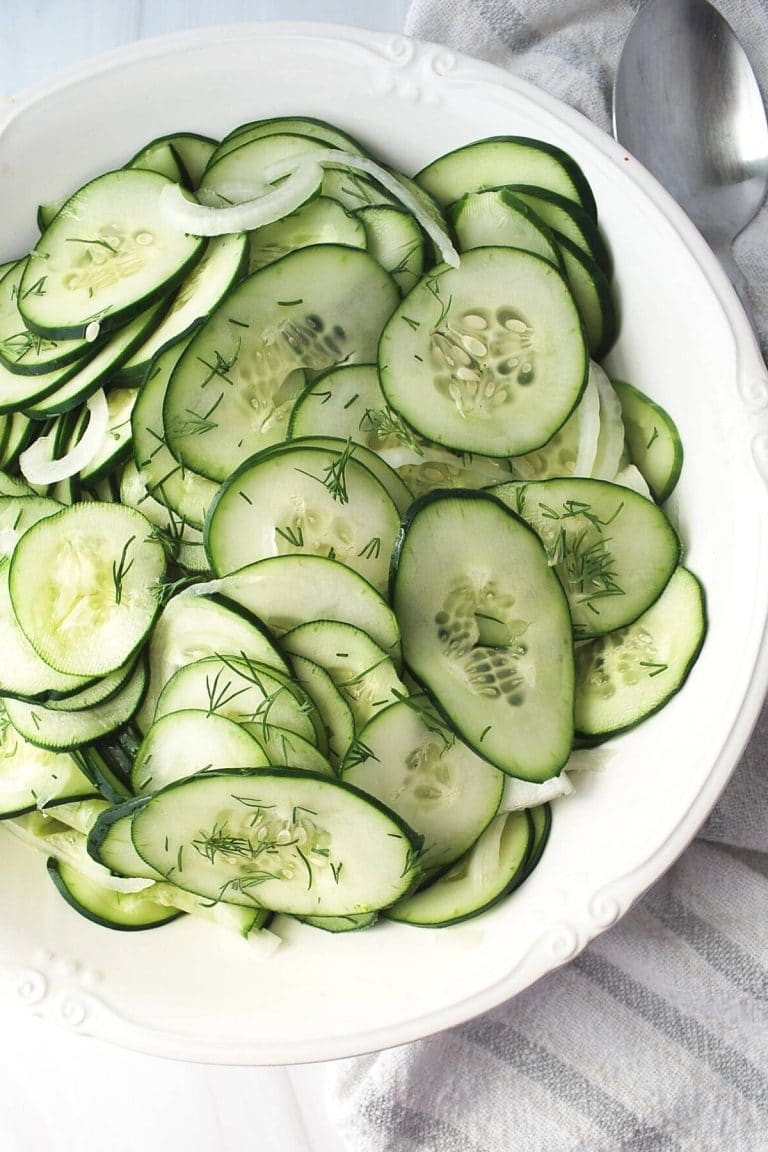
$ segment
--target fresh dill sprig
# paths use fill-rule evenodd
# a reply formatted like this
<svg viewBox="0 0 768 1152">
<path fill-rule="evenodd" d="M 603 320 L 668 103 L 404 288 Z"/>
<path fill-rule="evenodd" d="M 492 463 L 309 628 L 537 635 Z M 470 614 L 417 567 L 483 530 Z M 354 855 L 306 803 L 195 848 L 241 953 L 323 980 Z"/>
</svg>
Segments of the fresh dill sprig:
<svg viewBox="0 0 768 1152">
<path fill-rule="evenodd" d="M 122 550 L 119 560 L 112 563 L 112 575 L 115 592 L 115 601 L 119 606 L 122 601 L 123 583 L 127 575 L 134 563 L 135 557 L 128 561 L 127 559 L 129 550 L 136 539 L 135 534 L 127 540 Z"/>
</svg>

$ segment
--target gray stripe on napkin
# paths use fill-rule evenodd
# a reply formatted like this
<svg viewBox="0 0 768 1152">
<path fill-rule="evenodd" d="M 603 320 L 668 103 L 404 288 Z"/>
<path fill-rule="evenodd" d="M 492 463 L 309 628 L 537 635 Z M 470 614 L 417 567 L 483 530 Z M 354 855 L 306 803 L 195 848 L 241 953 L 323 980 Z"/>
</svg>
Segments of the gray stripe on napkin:
<svg viewBox="0 0 768 1152">
<path fill-rule="evenodd" d="M 594 950 L 582 953 L 571 963 L 584 975 L 673 1041 L 704 1062 L 724 1080 L 739 1091 L 743 1097 L 768 1112 L 768 1078 L 752 1062 L 697 1021 L 605 959 Z"/>
<path fill-rule="evenodd" d="M 616 1152 L 672 1152 L 681 1146 L 671 1135 L 639 1118 L 581 1073 L 541 1045 L 532 1041 L 524 1034 L 490 1017 L 481 1017 L 460 1028 L 464 1037 L 483 1047 L 516 1071 L 537 1081 L 554 1095 L 581 1112 L 613 1139 L 617 1141 Z"/>
<path fill-rule="evenodd" d="M 734 986 L 759 1000 L 768 1000 L 768 969 L 757 963 L 754 958 L 730 939 L 716 927 L 693 912 L 672 892 L 662 893 L 655 889 L 645 901 L 645 908 L 657 919 L 689 944 L 711 967 L 721 973 Z"/>
<path fill-rule="evenodd" d="M 361 1110 L 365 1119 L 377 1129 L 387 1133 L 387 1147 L 394 1149 L 407 1149 L 411 1152 L 482 1152 L 487 1152 L 487 1148 L 483 1147 L 468 1139 L 465 1132 L 435 1116 L 430 1116 L 408 1107 L 390 1096 L 377 1096 L 366 1100 Z"/>
</svg>

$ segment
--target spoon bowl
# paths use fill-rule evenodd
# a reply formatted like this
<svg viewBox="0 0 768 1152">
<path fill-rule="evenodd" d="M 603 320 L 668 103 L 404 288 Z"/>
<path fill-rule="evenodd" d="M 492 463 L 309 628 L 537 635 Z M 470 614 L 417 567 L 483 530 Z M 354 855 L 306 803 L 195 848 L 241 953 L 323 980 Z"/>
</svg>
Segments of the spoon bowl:
<svg viewBox="0 0 768 1152">
<path fill-rule="evenodd" d="M 707 0 L 646 0 L 631 26 L 621 54 L 614 87 L 613 110 L 615 138 L 656 176 L 692 219 L 725 267 L 750 314 L 744 282 L 732 256 L 731 245 L 761 207 L 768 188 L 768 124 L 761 94 L 748 57 L 729 24 Z"/>
</svg>

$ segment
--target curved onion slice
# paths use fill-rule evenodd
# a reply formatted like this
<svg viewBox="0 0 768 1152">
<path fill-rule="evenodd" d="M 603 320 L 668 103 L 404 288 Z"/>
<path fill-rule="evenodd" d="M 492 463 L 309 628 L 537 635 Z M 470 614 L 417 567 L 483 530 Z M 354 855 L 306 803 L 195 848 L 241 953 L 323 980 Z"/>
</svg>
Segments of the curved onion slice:
<svg viewBox="0 0 768 1152">
<path fill-rule="evenodd" d="M 591 477 L 597 451 L 600 423 L 600 398 L 593 374 L 590 372 L 589 378 L 577 410 L 579 419 L 577 457 L 572 474 L 581 477 Z"/>
<path fill-rule="evenodd" d="M 284 178 L 276 187 L 266 188 L 262 194 L 242 202 L 220 207 L 205 205 L 189 199 L 178 184 L 172 184 L 163 189 L 159 201 L 172 222 L 189 234 L 208 237 L 253 230 L 273 222 L 294 211 L 313 196 L 318 191 L 322 178 L 322 169 L 310 153 L 286 161 L 272 176 L 273 180 Z"/>
<path fill-rule="evenodd" d="M 166 187 L 161 194 L 161 202 L 174 224 L 195 236 L 214 236 L 232 232 L 249 231 L 266 225 L 297 209 L 318 190 L 324 166 L 351 168 L 371 176 L 409 211 L 438 248 L 445 263 L 458 268 L 459 256 L 447 233 L 423 207 L 415 195 L 388 171 L 370 159 L 339 150 L 318 148 L 274 163 L 264 171 L 265 191 L 261 195 L 224 207 L 215 207 L 190 200 L 175 183 Z M 277 181 L 283 181 L 275 187 L 270 187 Z"/>
<path fill-rule="evenodd" d="M 108 430 L 108 407 L 103 389 L 99 389 L 87 402 L 90 419 L 84 433 L 72 450 L 59 459 L 50 459 L 53 433 L 38 439 L 20 456 L 19 463 L 22 474 L 29 483 L 47 485 L 64 480 L 78 473 L 92 460 L 101 447 Z"/>
<path fill-rule="evenodd" d="M 383 188 L 400 201 L 405 208 L 414 216 L 422 228 L 438 247 L 445 263 L 452 267 L 459 267 L 460 258 L 447 233 L 424 209 L 415 195 L 409 190 L 391 173 L 369 158 L 334 149 L 319 149 L 305 155 L 323 166 L 345 167 L 366 173 L 375 179 Z M 265 174 L 267 179 L 274 179 L 279 168 L 278 164 L 267 169 Z"/>
</svg>

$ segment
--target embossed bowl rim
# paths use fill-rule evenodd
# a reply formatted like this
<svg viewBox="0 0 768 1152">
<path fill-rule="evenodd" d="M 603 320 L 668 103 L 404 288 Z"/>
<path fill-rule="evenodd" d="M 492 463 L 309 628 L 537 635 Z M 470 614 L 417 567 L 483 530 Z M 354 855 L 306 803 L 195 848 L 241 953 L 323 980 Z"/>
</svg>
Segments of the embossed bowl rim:
<svg viewBox="0 0 768 1152">
<path fill-rule="evenodd" d="M 700 828 L 734 769 L 759 712 L 768 682 L 768 543 L 765 478 L 768 474 L 768 382 L 761 357 L 730 284 L 695 228 L 647 172 L 580 114 L 492 65 L 401 36 L 313 23 L 265 23 L 211 27 L 135 43 L 77 66 L 10 101 L 0 127 L 0 194 L 4 203 L 0 255 L 9 258 L 34 239 L 32 202 L 53 199 L 108 164 L 124 162 L 148 138 L 184 127 L 214 134 L 250 118 L 290 112 L 335 119 L 413 171 L 441 152 L 477 136 L 512 132 L 549 138 L 577 155 L 595 188 L 604 228 L 615 254 L 624 328 L 608 367 L 645 387 L 671 410 L 681 427 L 688 456 L 678 496 L 669 507 L 687 542 L 687 560 L 706 583 L 711 620 L 709 640 L 685 690 L 660 716 L 609 746 L 605 770 L 581 780 L 575 797 L 556 807 L 553 840 L 537 873 L 516 897 L 480 919 L 439 934 L 390 926 L 338 940 L 299 926 L 285 928 L 287 944 L 268 962 L 205 926 L 190 925 L 119 939 L 80 920 L 56 900 L 15 841 L 10 842 L 0 890 L 0 995 L 27 1004 L 33 1012 L 123 1046 L 174 1058 L 226 1063 L 278 1064 L 340 1058 L 410 1041 L 459 1023 L 513 996 L 577 953 L 626 910 L 673 862 Z M 222 963 L 233 989 L 221 986 Z"/>
</svg>

